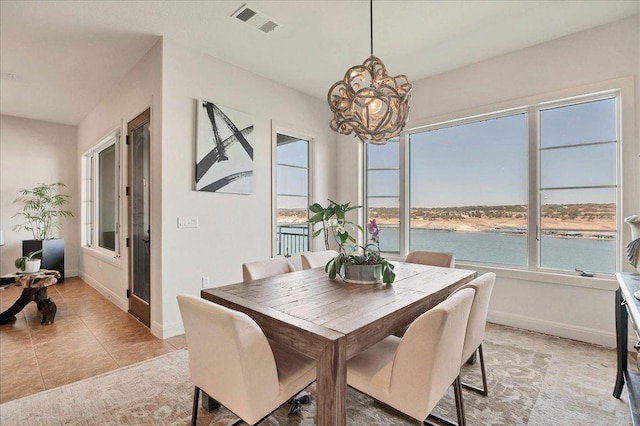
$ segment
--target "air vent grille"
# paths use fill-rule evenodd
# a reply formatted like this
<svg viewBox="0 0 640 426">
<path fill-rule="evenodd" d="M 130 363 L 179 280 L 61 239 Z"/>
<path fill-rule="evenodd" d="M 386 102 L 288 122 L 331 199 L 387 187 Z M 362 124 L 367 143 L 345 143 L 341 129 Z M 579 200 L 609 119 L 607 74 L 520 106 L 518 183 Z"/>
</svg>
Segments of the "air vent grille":
<svg viewBox="0 0 640 426">
<path fill-rule="evenodd" d="M 240 12 L 236 17 L 241 20 L 241 21 L 246 22 L 256 14 L 254 11 L 248 8 L 246 8 Z"/>
<path fill-rule="evenodd" d="M 232 16 L 245 23 L 263 32 L 264 33 L 268 33 L 276 29 L 279 25 L 254 9 L 247 6 L 245 3 L 241 8 L 236 11 Z"/>
</svg>

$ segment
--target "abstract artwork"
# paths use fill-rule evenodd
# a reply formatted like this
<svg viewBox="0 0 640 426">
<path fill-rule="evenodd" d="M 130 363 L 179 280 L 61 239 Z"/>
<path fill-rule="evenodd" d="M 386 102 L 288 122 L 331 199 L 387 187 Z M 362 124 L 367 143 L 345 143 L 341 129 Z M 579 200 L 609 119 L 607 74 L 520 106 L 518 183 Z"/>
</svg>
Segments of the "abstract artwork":
<svg viewBox="0 0 640 426">
<path fill-rule="evenodd" d="M 197 100 L 197 109 L 196 166 L 195 175 L 196 190 L 221 193 L 252 194 L 253 178 L 253 132 L 254 128 L 251 116 L 239 111 L 203 100 Z"/>
</svg>

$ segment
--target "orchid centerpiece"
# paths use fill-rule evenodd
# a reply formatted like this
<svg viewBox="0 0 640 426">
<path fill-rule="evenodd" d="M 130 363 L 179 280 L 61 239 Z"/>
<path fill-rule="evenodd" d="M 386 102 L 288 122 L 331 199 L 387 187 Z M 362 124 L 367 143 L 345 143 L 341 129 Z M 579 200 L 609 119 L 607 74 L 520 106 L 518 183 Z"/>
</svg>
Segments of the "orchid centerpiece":
<svg viewBox="0 0 640 426">
<path fill-rule="evenodd" d="M 347 267 L 351 265 L 380 265 L 383 284 L 391 284 L 395 279 L 394 266 L 381 256 L 379 242 L 379 229 L 374 218 L 366 225 L 369 236 L 364 245 L 356 245 L 356 238 L 352 236 L 350 232 L 364 231 L 361 226 L 346 219 L 346 212 L 361 208 L 361 206 L 351 206 L 350 203 L 340 204 L 328 199 L 329 205 L 324 207 L 317 203 L 308 207 L 313 215 L 309 221 L 314 228 L 317 223 L 323 226 L 313 232 L 312 238 L 318 237 L 321 233 L 324 234 L 325 246 L 328 251 L 330 237 L 333 237 L 338 245 L 338 255 L 326 264 L 325 269 L 331 279 L 339 276 L 345 279 Z"/>
</svg>

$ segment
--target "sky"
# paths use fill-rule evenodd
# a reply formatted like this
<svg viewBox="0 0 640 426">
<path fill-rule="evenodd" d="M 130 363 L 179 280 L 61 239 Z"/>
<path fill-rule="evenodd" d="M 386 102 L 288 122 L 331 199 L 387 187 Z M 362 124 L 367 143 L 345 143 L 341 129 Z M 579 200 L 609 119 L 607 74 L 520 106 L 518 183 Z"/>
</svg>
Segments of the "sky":
<svg viewBox="0 0 640 426">
<path fill-rule="evenodd" d="M 508 116 L 412 134 L 409 138 L 410 207 L 449 207 L 479 205 L 508 205 L 528 203 L 529 154 L 527 114 L 522 113 Z M 571 145 L 616 140 L 616 100 L 612 98 L 567 106 L 545 109 L 540 112 L 540 171 L 542 204 L 601 203 L 616 203 L 616 188 L 555 190 L 544 188 L 609 185 L 616 185 L 616 143 L 576 147 Z M 368 168 L 390 170 L 368 170 L 369 207 L 399 207 L 399 144 L 396 139 L 384 145 L 367 144 Z M 297 140 L 277 146 L 277 188 L 279 194 L 307 195 L 308 179 L 306 170 L 286 166 L 287 164 L 308 167 L 308 141 Z M 308 198 L 279 196 L 278 201 L 279 208 L 307 208 Z M 565 148 L 547 149 L 560 146 L 569 146 Z M 322 171 L 316 171 L 320 179 Z"/>
<path fill-rule="evenodd" d="M 412 134 L 409 138 L 410 172 L 410 207 L 450 207 L 476 205 L 528 204 L 528 130 L 527 115 L 523 113 L 509 116 Z M 552 203 L 615 202 L 615 189 L 594 189 L 544 190 L 544 188 L 602 185 L 616 185 L 616 144 L 610 144 L 576 147 L 570 145 L 616 140 L 616 119 L 614 98 L 543 110 L 540 114 L 541 148 L 570 146 L 566 148 L 542 149 L 540 159 L 542 203 Z M 370 170 L 368 176 L 368 192 L 370 196 L 398 195 L 398 170 Z M 398 143 L 390 142 L 382 146 L 368 145 L 369 168 L 398 168 Z M 397 199 L 374 198 L 369 200 L 369 206 L 397 206 Z"/>
</svg>

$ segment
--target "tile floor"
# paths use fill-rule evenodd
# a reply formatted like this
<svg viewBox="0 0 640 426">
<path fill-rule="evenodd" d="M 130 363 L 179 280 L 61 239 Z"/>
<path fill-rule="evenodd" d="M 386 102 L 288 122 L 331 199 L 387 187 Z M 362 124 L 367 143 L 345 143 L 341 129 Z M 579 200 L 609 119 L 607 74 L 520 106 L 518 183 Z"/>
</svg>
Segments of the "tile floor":
<svg viewBox="0 0 640 426">
<path fill-rule="evenodd" d="M 58 305 L 54 324 L 46 326 L 40 324 L 41 316 L 34 302 L 30 303 L 17 317 L 17 321 L 11 324 L 0 325 L 0 404 L 9 401 L 90 377 L 186 347 L 184 335 L 162 340 L 153 336 L 147 328 L 130 315 L 118 308 L 78 277 L 68 277 L 64 282 L 48 287 L 49 297 Z M 21 293 L 22 287 L 11 286 L 0 291 L 0 312 L 12 305 Z"/>
</svg>

